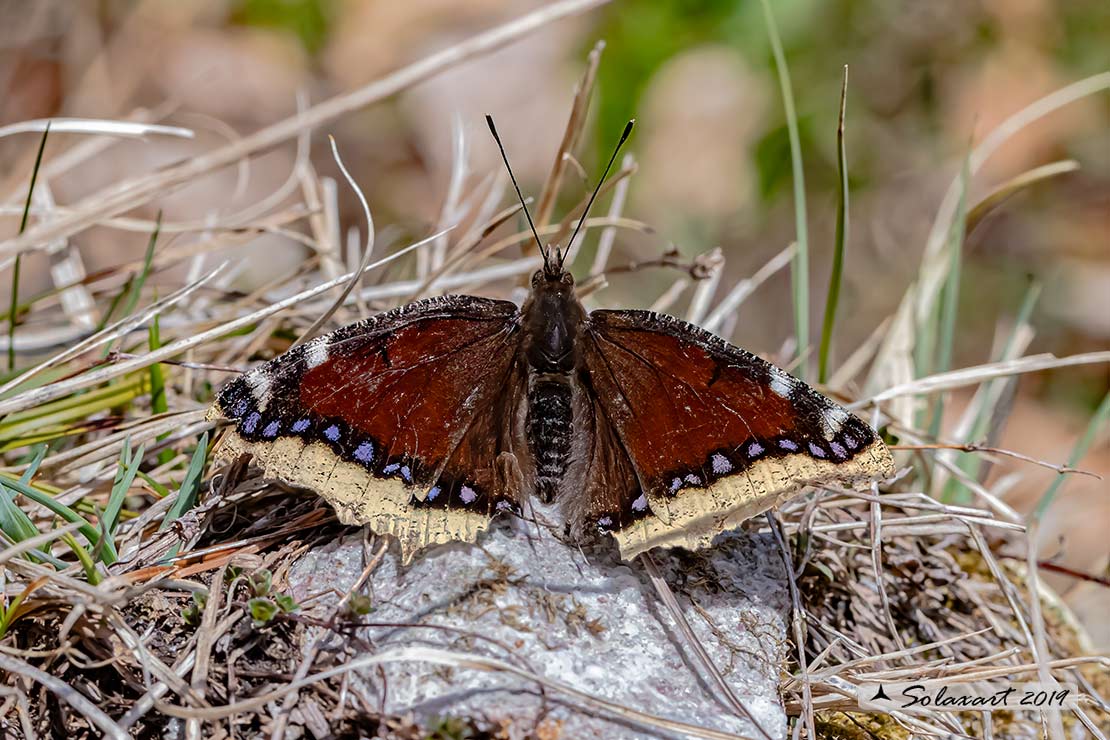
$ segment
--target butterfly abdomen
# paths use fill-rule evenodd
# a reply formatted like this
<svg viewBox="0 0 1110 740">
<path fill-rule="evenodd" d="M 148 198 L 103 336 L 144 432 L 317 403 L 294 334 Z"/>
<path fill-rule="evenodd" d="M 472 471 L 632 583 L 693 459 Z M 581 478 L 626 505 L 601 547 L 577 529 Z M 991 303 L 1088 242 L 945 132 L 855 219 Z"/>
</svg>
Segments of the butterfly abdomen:
<svg viewBox="0 0 1110 740">
<path fill-rule="evenodd" d="M 572 434 L 572 388 L 564 378 L 551 379 L 537 379 L 531 385 L 528 396 L 527 429 L 528 443 L 535 463 L 536 493 L 543 501 L 551 501 L 563 478 L 570 458 Z"/>
</svg>

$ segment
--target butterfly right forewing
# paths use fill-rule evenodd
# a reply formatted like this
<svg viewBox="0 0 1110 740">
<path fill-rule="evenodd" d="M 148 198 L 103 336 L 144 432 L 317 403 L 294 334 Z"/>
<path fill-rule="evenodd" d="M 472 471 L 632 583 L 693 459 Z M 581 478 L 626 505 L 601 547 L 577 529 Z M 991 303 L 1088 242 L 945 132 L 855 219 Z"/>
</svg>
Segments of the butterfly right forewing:
<svg viewBox="0 0 1110 740">
<path fill-rule="evenodd" d="M 595 403 L 614 430 L 646 495 L 647 511 L 642 510 L 639 491 L 626 492 L 622 512 L 630 523 L 612 529 L 625 559 L 656 546 L 686 545 L 695 547 L 707 544 L 715 534 L 773 506 L 810 482 L 855 485 L 893 475 L 893 459 L 874 431 L 860 419 L 784 371 L 688 323 L 643 311 L 595 311 L 589 315 L 583 345 L 585 366 Z M 585 517 L 612 519 L 608 510 L 589 509 Z"/>
</svg>

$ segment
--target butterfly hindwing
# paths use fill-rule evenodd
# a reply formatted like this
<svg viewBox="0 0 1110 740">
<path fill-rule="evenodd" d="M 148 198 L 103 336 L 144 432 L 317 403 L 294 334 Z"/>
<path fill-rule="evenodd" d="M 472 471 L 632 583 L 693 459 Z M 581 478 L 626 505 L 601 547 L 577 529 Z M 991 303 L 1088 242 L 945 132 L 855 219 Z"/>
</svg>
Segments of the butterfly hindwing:
<svg viewBox="0 0 1110 740">
<path fill-rule="evenodd" d="M 315 490 L 333 505 L 343 523 L 369 524 L 375 531 L 397 536 L 407 557 L 423 546 L 455 540 L 473 541 L 499 509 L 517 506 L 520 492 L 501 471 L 513 453 L 510 406 L 515 402 L 511 386 L 523 386 L 518 360 L 519 312 L 513 303 L 466 296 L 450 296 L 417 302 L 351 325 L 300 346 L 236 379 L 222 390 L 211 415 L 234 421 L 219 450 L 226 459 L 248 451 L 271 476 Z M 481 454 L 494 451 L 506 453 L 499 466 L 498 455 Z"/>
<path fill-rule="evenodd" d="M 716 534 L 776 505 L 808 482 L 855 485 L 893 475 L 893 460 L 882 442 L 866 423 L 782 370 L 689 323 L 644 311 L 594 311 L 589 316 L 582 348 L 594 401 L 614 430 L 646 495 L 647 510 L 633 509 L 633 499 L 625 502 L 625 511 L 636 514 L 626 526 L 611 527 L 626 560 L 651 547 L 677 545 L 702 547 Z M 583 513 L 594 522 L 611 514 L 598 508 Z"/>
<path fill-rule="evenodd" d="M 576 488 L 580 495 L 568 496 L 561 507 L 570 525 L 577 540 L 599 531 L 618 531 L 630 527 L 638 520 L 648 514 L 647 498 L 642 492 L 637 474 L 617 432 L 598 400 L 596 389 L 592 387 L 589 373 L 582 373 L 574 410 L 578 442 L 574 457 L 577 468 L 569 477 L 581 483 Z"/>
</svg>

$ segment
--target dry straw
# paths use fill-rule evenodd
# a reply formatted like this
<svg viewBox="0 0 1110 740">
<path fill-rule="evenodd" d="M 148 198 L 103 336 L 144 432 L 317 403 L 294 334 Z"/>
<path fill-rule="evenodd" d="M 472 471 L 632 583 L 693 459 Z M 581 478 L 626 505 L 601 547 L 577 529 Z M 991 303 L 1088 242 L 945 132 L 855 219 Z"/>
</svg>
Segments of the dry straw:
<svg viewBox="0 0 1110 740">
<path fill-rule="evenodd" d="M 70 339 L 0 385 L 0 443 L 7 454 L 0 478 L 2 714 L 28 735 L 45 726 L 44 706 L 68 706 L 70 729 L 117 737 L 179 717 L 188 737 L 204 737 L 230 719 L 266 721 L 275 737 L 325 709 L 337 718 L 359 701 L 374 706 L 351 676 L 391 662 L 422 662 L 462 671 L 495 671 L 555 696 L 574 711 L 610 717 L 648 732 L 710 738 L 737 737 L 712 728 L 712 717 L 667 718 L 658 707 L 622 707 L 521 663 L 510 648 L 461 629 L 469 649 L 447 651 L 409 643 L 381 649 L 360 642 L 352 626 L 355 588 L 327 610 L 306 602 L 297 614 L 280 611 L 275 587 L 296 557 L 338 535 L 332 514 L 310 497 L 294 495 L 239 464 L 212 470 L 202 434 L 213 429 L 202 417 L 212 389 L 291 333 L 305 337 L 415 297 L 450 290 L 508 294 L 540 261 L 519 249 L 531 233 L 502 233 L 519 210 L 506 202 L 501 173 L 470 173 L 464 127 L 455 126 L 453 174 L 437 231 L 387 255 L 370 225 L 349 257 L 341 251 L 335 191 L 307 168 L 308 132 L 461 63 L 603 3 L 599 0 L 564 0 L 427 57 L 358 90 L 342 94 L 182 164 L 110 186 L 66 208 L 48 202 L 32 210 L 28 231 L 0 244 L 0 257 L 38 250 L 94 226 L 152 231 L 155 224 L 121 215 L 192 179 L 297 139 L 297 170 L 276 192 L 222 223 L 161 223 L 160 233 L 180 235 L 136 264 L 119 264 L 101 279 L 112 286 L 187 260 L 190 279 L 161 299 L 139 280 L 135 309 L 105 320 L 99 329 L 74 335 L 71 315 L 49 294 L 30 305 L 36 322 L 22 326 L 16 338 L 39 346 Z M 987 447 L 972 436 L 1000 415 L 1001 378 L 1110 360 L 1110 351 L 1063 357 L 1021 355 L 1031 336 L 1026 313 L 1005 353 L 981 366 L 924 373 L 916 365 L 918 341 L 928 326 L 952 269 L 951 229 L 962 189 L 957 178 L 938 213 L 917 279 L 898 311 L 829 373 L 832 389 L 847 389 L 871 367 L 864 394 L 852 403 L 901 439 L 902 476 L 868 493 L 819 489 L 792 500 L 766 528 L 779 537 L 793 600 L 794 663 L 784 667 L 782 693 L 797 736 L 831 735 L 875 721 L 858 710 L 854 689 L 880 681 L 931 678 L 952 684 L 1024 676 L 1077 683 L 1086 701 L 1066 715 L 1013 717 L 1031 734 L 1106 737 L 1107 658 L 1083 655 L 1082 632 L 1067 625 L 1066 611 L 1040 581 L 1033 535 L 1005 500 L 1006 479 L 992 482 L 958 456 L 1011 456 L 1030 468 L 1044 464 L 1033 455 Z M 804 202 L 799 202 L 799 238 L 750 276 L 725 287 L 725 256 L 711 249 L 689 262 L 672 252 L 631 264 L 613 264 L 618 238 L 644 238 L 648 225 L 622 215 L 637 167 L 629 155 L 602 194 L 609 211 L 584 221 L 580 243 L 599 238 L 588 281 L 595 294 L 624 273 L 649 268 L 680 271 L 655 306 L 676 308 L 692 284 L 686 316 L 719 332 L 745 310 L 745 300 L 788 264 L 805 280 Z M 299 269 L 246 296 L 229 289 L 237 265 L 204 266 L 210 258 L 267 231 L 295 235 L 315 256 Z M 556 158 L 539 199 L 537 229 L 543 238 L 564 239 L 581 216 L 581 204 L 556 223 L 552 210 L 567 168 L 575 165 L 602 46 L 590 53 Z M 970 153 L 968 176 L 1004 141 L 1052 110 L 1110 87 L 1109 72 L 1074 84 L 1014 115 Z M 974 713 L 894 713 L 882 720 L 905 733 L 935 736 L 1002 736 L 1001 719 Z M 238 675 L 221 644 L 246 653 L 245 635 L 289 649 L 307 639 L 291 681 L 260 670 Z M 915 419 L 923 401 L 960 386 L 981 389 L 953 439 L 937 439 Z M 746 703 L 680 618 L 679 627 L 707 686 L 731 712 L 745 714 Z M 968 228 L 1014 190 L 1072 168 L 1059 162 L 1015 179 L 966 209 Z M 145 122 L 54 122 L 94 136 L 188 134 Z M 88 164 L 101 150 L 83 144 L 43 161 L 51 181 Z M 324 635 L 366 654 L 320 668 Z M 647 566 L 665 608 L 680 617 L 683 595 Z M 165 375 L 166 410 L 150 404 L 154 366 Z M 95 689 L 129 708 L 109 713 L 90 698 Z M 385 549 L 378 541 L 361 580 L 373 580 Z M 276 628 L 259 637 L 247 627 L 267 615 Z M 1090 439 L 1110 412 L 1109 401 L 1093 421 Z M 961 492 L 960 502 L 936 499 L 953 485 Z M 1077 462 L 1050 466 L 1062 476 L 1076 473 Z M 6 206 L 13 210 L 27 198 L 26 185 Z M 811 350 L 804 334 L 797 343 L 798 358 Z M 830 319 L 822 328 L 826 347 L 836 324 Z M 306 232 L 302 222 L 333 214 Z M 327 254 L 341 265 L 328 279 Z M 921 471 L 944 477 L 939 489 Z M 148 333 L 157 316 L 161 337 Z"/>
</svg>

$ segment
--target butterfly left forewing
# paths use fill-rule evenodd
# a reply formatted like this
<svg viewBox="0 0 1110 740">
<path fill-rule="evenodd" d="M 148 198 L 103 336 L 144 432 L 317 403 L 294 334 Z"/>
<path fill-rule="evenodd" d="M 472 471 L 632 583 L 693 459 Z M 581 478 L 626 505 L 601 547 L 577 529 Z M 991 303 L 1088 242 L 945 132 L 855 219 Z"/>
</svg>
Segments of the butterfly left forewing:
<svg viewBox="0 0 1110 740">
<path fill-rule="evenodd" d="M 626 559 L 652 547 L 679 545 L 698 547 L 707 544 L 714 535 L 772 507 L 810 482 L 856 486 L 894 474 L 891 454 L 867 424 L 784 371 L 700 329 L 679 320 L 642 311 L 595 311 L 589 315 L 582 350 L 595 402 L 613 428 L 647 497 L 647 513 L 612 531 Z"/>
<path fill-rule="evenodd" d="M 343 523 L 368 524 L 374 531 L 397 536 L 407 557 L 423 546 L 455 540 L 473 541 L 496 512 L 498 503 L 519 493 L 502 486 L 493 460 L 473 451 L 505 447 L 507 386 L 518 384 L 518 311 L 513 303 L 463 296 L 448 296 L 415 303 L 380 315 L 304 344 L 232 381 L 221 392 L 209 417 L 231 420 L 217 453 L 226 459 L 250 452 L 268 475 L 316 491 L 333 505 Z"/>
</svg>

